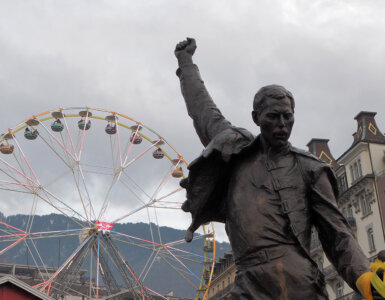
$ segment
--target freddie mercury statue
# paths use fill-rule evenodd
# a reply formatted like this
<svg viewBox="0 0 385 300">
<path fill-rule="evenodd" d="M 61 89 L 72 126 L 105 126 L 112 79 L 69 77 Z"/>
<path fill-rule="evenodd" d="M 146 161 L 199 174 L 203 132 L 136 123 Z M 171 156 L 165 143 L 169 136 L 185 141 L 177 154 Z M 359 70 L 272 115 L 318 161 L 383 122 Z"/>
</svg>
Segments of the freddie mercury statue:
<svg viewBox="0 0 385 300">
<path fill-rule="evenodd" d="M 192 214 L 192 222 L 186 233 L 185 241 L 191 241 L 195 230 L 201 225 L 210 221 L 223 222 L 230 241 L 237 270 L 232 296 L 236 300 L 257 299 L 264 300 L 291 299 L 328 299 L 323 275 L 310 255 L 311 227 L 315 226 L 327 257 L 349 286 L 365 295 L 370 275 L 368 260 L 360 248 L 336 203 L 338 192 L 335 176 L 330 166 L 304 150 L 297 149 L 288 142 L 294 122 L 294 99 L 291 93 L 282 86 L 272 85 L 262 87 L 254 97 L 252 116 L 254 123 L 261 128 L 257 137 L 245 129 L 234 126 L 224 118 L 210 96 L 202 80 L 197 66 L 193 64 L 192 57 L 196 49 L 195 39 L 188 38 L 176 45 L 175 52 L 179 66 L 177 73 L 189 115 L 192 119 L 197 133 L 205 149 L 200 157 L 189 165 L 189 176 L 180 183 L 187 191 L 187 199 L 181 209 Z"/>
</svg>

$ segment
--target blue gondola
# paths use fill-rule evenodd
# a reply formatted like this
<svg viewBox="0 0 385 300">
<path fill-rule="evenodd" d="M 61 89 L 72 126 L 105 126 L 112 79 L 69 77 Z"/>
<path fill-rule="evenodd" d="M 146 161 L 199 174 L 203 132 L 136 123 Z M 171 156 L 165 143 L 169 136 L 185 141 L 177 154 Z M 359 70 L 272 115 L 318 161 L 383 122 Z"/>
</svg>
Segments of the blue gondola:
<svg viewBox="0 0 385 300">
<path fill-rule="evenodd" d="M 27 126 L 25 129 L 24 136 L 26 139 L 31 140 L 35 140 L 38 136 L 38 131 L 36 129 L 32 130 L 30 130 Z"/>
<path fill-rule="evenodd" d="M 105 128 L 105 132 L 108 134 L 113 135 L 111 134 L 116 134 L 116 125 L 107 124 L 107 126 Z"/>
<path fill-rule="evenodd" d="M 63 131 L 64 127 L 64 126 L 60 120 L 61 119 L 56 119 L 51 125 L 51 129 L 55 132 L 59 132 Z"/>
<path fill-rule="evenodd" d="M 78 126 L 80 130 L 85 130 L 83 129 L 87 130 L 90 129 L 91 125 L 91 121 L 89 119 L 87 123 L 86 123 L 84 119 L 82 119 L 78 121 Z"/>
</svg>

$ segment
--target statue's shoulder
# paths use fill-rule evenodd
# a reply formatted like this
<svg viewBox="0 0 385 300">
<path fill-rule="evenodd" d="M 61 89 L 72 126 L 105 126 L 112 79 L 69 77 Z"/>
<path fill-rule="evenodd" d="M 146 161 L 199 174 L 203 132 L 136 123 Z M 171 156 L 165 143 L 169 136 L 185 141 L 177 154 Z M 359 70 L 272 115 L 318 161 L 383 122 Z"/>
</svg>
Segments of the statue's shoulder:
<svg viewBox="0 0 385 300">
<path fill-rule="evenodd" d="M 222 157 L 226 162 L 230 160 L 231 156 L 239 153 L 248 146 L 255 140 L 255 136 L 250 132 L 246 129 L 234 126 L 230 126 L 230 127 L 217 134 L 202 153 L 203 157 L 209 157 L 215 150 L 221 153 Z"/>
</svg>

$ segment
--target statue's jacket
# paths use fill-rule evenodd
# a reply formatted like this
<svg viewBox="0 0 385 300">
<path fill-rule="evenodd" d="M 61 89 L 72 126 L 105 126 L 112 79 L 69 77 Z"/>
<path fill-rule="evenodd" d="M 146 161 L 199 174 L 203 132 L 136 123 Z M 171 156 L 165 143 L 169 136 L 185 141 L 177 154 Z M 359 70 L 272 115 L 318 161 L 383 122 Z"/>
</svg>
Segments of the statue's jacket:
<svg viewBox="0 0 385 300">
<path fill-rule="evenodd" d="M 272 160 L 266 160 L 266 167 L 269 171 L 273 179 L 274 190 L 279 194 L 282 214 L 287 218 L 287 225 L 303 253 L 312 261 L 310 253 L 311 230 L 313 226 L 317 229 L 320 240 L 325 253 L 338 272 L 351 287 L 356 290 L 355 281 L 362 273 L 367 272 L 369 263 L 359 246 L 349 226 L 337 206 L 336 201 L 338 190 L 334 173 L 330 166 L 309 153 L 289 145 L 289 152 L 296 159 L 295 170 L 298 176 L 282 176 L 280 169 Z M 211 99 L 200 77 L 198 69 L 195 65 L 186 65 L 178 69 L 177 74 L 180 78 L 182 93 L 185 99 L 189 115 L 193 118 L 195 128 L 205 148 L 201 155 L 189 165 L 189 176 L 180 183 L 186 189 L 187 199 L 181 209 L 192 214 L 192 223 L 187 231 L 194 232 L 201 225 L 211 221 L 221 222 L 225 223 L 229 212 L 226 206 L 226 201 L 233 165 L 237 158 L 259 143 L 260 138 L 255 136 L 245 129 L 233 126 L 224 118 Z M 327 182 L 319 184 L 318 179 L 322 173 L 326 174 Z"/>
</svg>

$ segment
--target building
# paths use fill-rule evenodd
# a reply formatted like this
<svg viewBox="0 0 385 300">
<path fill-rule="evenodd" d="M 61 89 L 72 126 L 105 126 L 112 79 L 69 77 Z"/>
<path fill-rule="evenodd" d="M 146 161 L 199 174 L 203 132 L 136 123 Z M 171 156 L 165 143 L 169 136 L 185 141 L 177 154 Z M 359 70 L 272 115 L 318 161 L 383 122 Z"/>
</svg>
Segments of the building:
<svg viewBox="0 0 385 300">
<path fill-rule="evenodd" d="M 236 270 L 234 262 L 232 252 L 227 253 L 215 263 L 213 277 L 207 298 L 208 300 L 231 299 L 230 292 L 234 282 Z"/>
<path fill-rule="evenodd" d="M 307 145 L 309 150 L 312 154 L 330 164 L 335 171 L 339 188 L 337 203 L 352 229 L 363 251 L 372 262 L 376 258 L 378 252 L 385 249 L 385 157 L 385 137 L 378 127 L 375 121 L 375 112 L 362 111 L 354 118 L 357 123 L 357 129 L 353 136 L 353 141 L 351 145 L 338 159 L 334 158 L 329 148 L 327 139 L 312 139 Z M 347 300 L 359 300 L 363 298 L 353 291 L 339 276 L 324 254 L 316 232 L 312 230 L 311 255 L 325 275 L 327 291 L 330 299 Z M 230 299 L 229 295 L 235 276 L 235 267 L 231 254 L 226 254 L 215 266 L 213 281 L 207 299 Z"/>
<path fill-rule="evenodd" d="M 339 187 L 339 196 L 337 200 L 338 205 L 351 227 L 362 249 L 369 259 L 373 261 L 376 257 L 378 252 L 385 249 L 384 235 L 385 231 L 384 223 L 385 211 L 385 137 L 378 127 L 375 120 L 375 112 L 361 111 L 355 118 L 357 125 L 357 130 L 353 134 L 353 143 L 338 159 L 334 159 L 328 147 L 328 140 L 318 139 L 312 139 L 308 144 L 309 151 L 316 156 L 331 164 L 335 170 Z M 330 299 L 362 299 L 351 290 L 338 275 L 323 253 L 315 232 L 314 233 L 312 243 L 312 255 L 325 274 Z"/>
<path fill-rule="evenodd" d="M 5 300 L 52 300 L 54 299 L 42 293 L 38 290 L 33 288 L 29 285 L 13 276 L 6 276 L 0 277 L 0 299 Z"/>
</svg>

